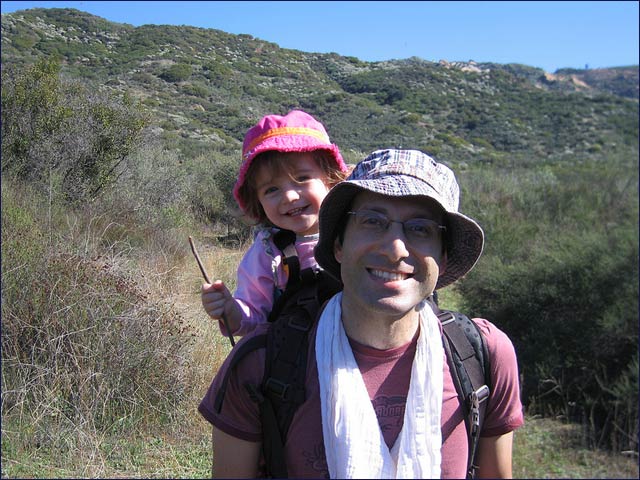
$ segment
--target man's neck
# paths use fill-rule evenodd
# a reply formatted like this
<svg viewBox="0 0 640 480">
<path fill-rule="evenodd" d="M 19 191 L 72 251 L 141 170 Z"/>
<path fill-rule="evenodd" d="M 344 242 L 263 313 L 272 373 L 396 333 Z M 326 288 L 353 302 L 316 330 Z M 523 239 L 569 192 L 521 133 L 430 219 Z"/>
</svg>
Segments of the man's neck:
<svg viewBox="0 0 640 480">
<path fill-rule="evenodd" d="M 412 341 L 419 325 L 419 312 L 414 309 L 406 313 L 393 315 L 385 312 L 379 312 L 368 310 L 364 311 L 343 301 L 342 306 L 342 320 L 347 336 L 361 344 L 377 349 L 384 350 L 400 347 Z"/>
</svg>

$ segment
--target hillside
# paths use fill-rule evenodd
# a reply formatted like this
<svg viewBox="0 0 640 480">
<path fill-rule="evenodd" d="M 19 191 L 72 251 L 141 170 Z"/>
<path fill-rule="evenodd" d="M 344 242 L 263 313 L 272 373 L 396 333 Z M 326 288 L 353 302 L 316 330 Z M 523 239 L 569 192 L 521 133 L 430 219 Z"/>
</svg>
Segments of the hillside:
<svg viewBox="0 0 640 480">
<path fill-rule="evenodd" d="M 525 65 L 445 61 L 431 62 L 417 58 L 367 63 L 356 58 L 291 50 L 245 35 L 232 35 L 218 30 L 188 27 L 118 24 L 74 9 L 33 9 L 2 15 L 2 68 L 33 62 L 38 56 L 60 55 L 65 76 L 115 91 L 127 92 L 155 114 L 154 131 L 188 156 L 214 149 L 236 152 L 245 130 L 266 112 L 284 113 L 294 107 L 304 109 L 324 120 L 334 141 L 357 156 L 383 146 L 402 146 L 422 149 L 449 163 L 528 164 L 554 162 L 569 158 L 599 158 L 602 152 L 636 152 L 638 124 L 638 67 L 634 66 L 602 70 L 562 70 L 553 74 Z"/>
</svg>

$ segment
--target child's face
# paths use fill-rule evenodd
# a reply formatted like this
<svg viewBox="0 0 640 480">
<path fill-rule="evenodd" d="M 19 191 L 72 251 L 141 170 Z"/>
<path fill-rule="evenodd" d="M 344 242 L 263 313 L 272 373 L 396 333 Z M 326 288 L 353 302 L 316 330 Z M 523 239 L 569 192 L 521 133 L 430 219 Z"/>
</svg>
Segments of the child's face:
<svg viewBox="0 0 640 480">
<path fill-rule="evenodd" d="M 320 206 L 329 189 L 325 182 L 325 175 L 310 153 L 297 153 L 284 156 L 282 161 L 286 163 L 286 167 L 275 172 L 265 168 L 259 169 L 256 176 L 256 189 L 258 197 L 268 219 L 277 227 L 290 230 L 300 235 L 309 235 L 318 233 L 318 217 Z"/>
</svg>

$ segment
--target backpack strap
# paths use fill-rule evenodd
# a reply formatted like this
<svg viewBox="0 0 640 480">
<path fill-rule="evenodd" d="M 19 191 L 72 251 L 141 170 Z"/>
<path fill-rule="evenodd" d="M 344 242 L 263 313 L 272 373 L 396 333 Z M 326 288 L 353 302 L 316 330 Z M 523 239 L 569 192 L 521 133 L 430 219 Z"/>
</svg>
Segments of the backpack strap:
<svg viewBox="0 0 640 480">
<path fill-rule="evenodd" d="M 267 334 L 265 333 L 251 338 L 237 347 L 233 353 L 231 358 L 229 367 L 227 368 L 226 372 L 216 396 L 214 403 L 214 409 L 219 413 L 220 413 L 226 392 L 229 378 L 238 363 L 250 352 L 265 347 L 267 343 Z"/>
<path fill-rule="evenodd" d="M 264 373 L 262 383 L 258 386 L 248 383 L 244 385 L 250 396 L 259 406 L 262 428 L 262 449 L 265 461 L 265 470 L 268 477 L 284 478 L 288 476 L 284 453 L 284 446 L 289 427 L 296 410 L 305 401 L 305 386 L 308 350 L 308 335 L 320 314 L 322 305 L 331 297 L 342 289 L 342 283 L 322 270 L 317 271 L 311 268 L 300 270 L 300 263 L 294 247 L 295 234 L 287 230 L 281 230 L 274 235 L 274 243 L 283 253 L 283 262 L 289 269 L 286 289 L 276 300 L 268 318 L 270 325 L 266 333 L 249 339 L 237 348 L 217 394 L 214 406 L 220 412 L 230 373 L 248 352 L 261 348 L 266 348 Z"/>
<path fill-rule="evenodd" d="M 267 335 L 267 350 L 263 388 L 264 393 L 274 405 L 278 418 L 281 432 L 285 437 L 295 409 L 304 401 L 304 379 L 306 372 L 306 367 L 308 344 L 308 333 L 313 325 L 320 306 L 314 283 L 301 283 L 297 288 L 295 297 L 290 296 L 280 309 L 279 315 L 269 329 Z"/>
<path fill-rule="evenodd" d="M 262 448 L 265 464 L 265 478 L 287 478 L 288 474 L 284 454 L 284 440 L 279 433 L 278 424 L 275 411 L 271 402 L 262 395 L 261 389 L 250 383 L 246 383 L 245 387 L 249 394 L 252 400 L 258 404 L 259 408 L 263 434 Z"/>
<path fill-rule="evenodd" d="M 283 441 L 279 433 L 279 428 L 273 404 L 263 396 L 261 387 L 248 382 L 243 385 L 253 401 L 258 404 L 263 431 L 262 451 L 267 467 L 268 476 L 278 478 L 287 478 L 286 466 L 284 459 Z M 268 342 L 268 332 L 249 339 L 238 346 L 234 352 L 214 401 L 214 409 L 219 413 L 222 408 L 230 376 L 242 359 L 251 352 L 266 347 Z"/>
<path fill-rule="evenodd" d="M 287 296 L 287 300 L 281 307 L 279 316 L 273 320 L 266 335 L 266 355 L 263 381 L 259 388 L 253 385 L 245 385 L 252 399 L 259 405 L 263 432 L 262 447 L 265 460 L 265 468 L 267 476 L 277 478 L 287 478 L 287 469 L 284 452 L 284 446 L 289 428 L 294 415 L 299 406 L 305 401 L 305 386 L 308 350 L 308 335 L 321 311 L 321 305 L 332 295 L 337 292 L 335 283 L 327 287 L 319 288 L 331 279 L 319 271 L 314 281 L 302 281 L 296 286 L 296 296 Z"/>
<path fill-rule="evenodd" d="M 475 323 L 466 316 L 458 312 L 444 311 L 438 310 L 437 315 L 442 324 L 443 332 L 443 344 L 452 377 L 465 414 L 465 423 L 468 433 L 469 455 L 467 465 L 467 478 L 474 478 L 477 467 L 476 458 L 477 448 L 486 408 L 486 401 L 490 393 L 489 386 L 491 384 L 488 353 L 481 332 Z"/>
<path fill-rule="evenodd" d="M 283 261 L 289 268 L 289 275 L 285 290 L 275 302 L 267 320 L 273 324 L 268 331 L 266 364 L 262 387 L 263 393 L 274 406 L 281 435 L 285 438 L 295 410 L 305 401 L 304 390 L 308 345 L 308 334 L 314 324 L 322 304 L 331 296 L 339 291 L 342 287 L 341 283 L 334 279 L 323 271 L 310 268 L 300 269 L 300 263 L 294 245 L 296 237 L 294 232 L 287 230 L 280 230 L 273 236 L 274 244 L 282 251 Z"/>
<path fill-rule="evenodd" d="M 250 352 L 267 346 L 268 342 L 268 333 L 251 338 L 234 351 L 231 361 L 216 397 L 214 404 L 215 409 L 220 412 L 222 407 L 230 374 L 235 368 L 238 363 Z M 280 230 L 274 234 L 273 240 L 276 245 L 283 253 L 283 262 L 290 266 L 293 270 L 294 275 L 289 275 L 287 286 L 288 291 L 290 285 L 299 284 L 299 261 L 294 246 L 296 236 L 294 232 L 287 230 Z M 282 295 L 269 316 L 269 321 L 273 321 L 272 317 L 276 317 L 274 310 L 281 310 L 286 300 Z"/>
<path fill-rule="evenodd" d="M 260 408 L 263 431 L 263 452 L 265 459 L 265 467 L 269 476 L 283 478 L 288 476 L 284 454 L 284 446 L 291 421 L 297 409 L 305 400 L 305 384 L 307 365 L 308 343 L 308 335 L 316 320 L 322 304 L 342 288 L 342 284 L 324 272 L 308 268 L 301 270 L 298 256 L 294 246 L 296 236 L 294 232 L 287 230 L 279 230 L 273 237 L 274 244 L 282 251 L 283 263 L 289 271 L 286 288 L 274 303 L 268 318 L 271 325 L 267 333 L 265 367 L 263 380 L 259 390 L 255 386 L 245 385 L 253 399 L 257 402 Z"/>
<path fill-rule="evenodd" d="M 284 266 L 288 272 L 288 278 L 285 291 L 295 284 L 296 284 L 300 276 L 300 262 L 295 247 L 296 234 L 292 231 L 283 229 L 279 229 L 273 236 L 273 241 L 276 246 L 282 253 L 282 261 Z"/>
</svg>

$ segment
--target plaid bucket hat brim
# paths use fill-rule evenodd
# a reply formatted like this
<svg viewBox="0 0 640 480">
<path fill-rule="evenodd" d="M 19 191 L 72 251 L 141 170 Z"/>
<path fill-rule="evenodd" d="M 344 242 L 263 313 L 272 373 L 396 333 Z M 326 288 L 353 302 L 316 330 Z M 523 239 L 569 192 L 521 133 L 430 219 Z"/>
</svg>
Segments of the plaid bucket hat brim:
<svg viewBox="0 0 640 480">
<path fill-rule="evenodd" d="M 373 153 L 359 164 L 348 178 L 331 189 L 321 206 L 319 217 L 319 241 L 315 249 L 315 256 L 318 264 L 334 277 L 340 280 L 340 265 L 335 259 L 333 246 L 335 239 L 355 196 L 361 192 L 366 191 L 394 197 L 417 196 L 429 197 L 441 205 L 445 213 L 447 225 L 447 261 L 445 271 L 439 278 L 435 289 L 442 288 L 456 281 L 472 269 L 481 255 L 484 243 L 484 234 L 480 226 L 472 219 L 458 212 L 458 187 L 452 172 L 445 166 L 436 162 L 424 153 L 416 151 L 381 150 Z"/>
</svg>

